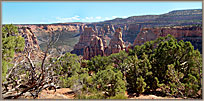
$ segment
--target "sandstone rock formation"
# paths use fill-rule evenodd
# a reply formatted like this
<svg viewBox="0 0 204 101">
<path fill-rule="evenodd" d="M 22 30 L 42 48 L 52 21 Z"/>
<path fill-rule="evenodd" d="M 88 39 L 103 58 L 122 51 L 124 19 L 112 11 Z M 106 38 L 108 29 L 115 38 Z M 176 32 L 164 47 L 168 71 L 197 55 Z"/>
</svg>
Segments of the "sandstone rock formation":
<svg viewBox="0 0 204 101">
<path fill-rule="evenodd" d="M 108 55 L 112 54 L 113 53 L 117 53 L 121 50 L 125 50 L 125 46 L 123 40 L 122 39 L 122 35 L 121 28 L 117 28 L 119 29 L 116 29 L 116 31 L 113 37 L 110 41 L 109 45 L 106 49 L 105 47 L 105 54 Z"/>
<path fill-rule="evenodd" d="M 140 45 L 147 41 L 155 40 L 156 38 L 161 37 L 167 36 L 169 34 L 173 35 L 178 41 L 180 40 L 189 41 L 191 42 L 195 49 L 199 49 L 200 52 L 202 52 L 202 27 L 194 26 L 176 26 L 172 27 L 164 27 L 148 28 L 143 28 L 139 34 L 137 36 L 135 40 L 133 45 Z"/>
<path fill-rule="evenodd" d="M 25 50 L 29 49 L 40 50 L 40 49 L 37 38 L 33 32 L 32 31 L 30 27 L 22 27 L 18 29 L 19 31 L 19 32 L 25 40 Z"/>
<path fill-rule="evenodd" d="M 38 42 L 36 35 L 34 34 L 30 27 L 19 27 L 18 29 L 19 33 L 25 40 L 25 46 L 24 51 L 19 53 L 15 53 L 15 56 L 14 61 L 19 61 L 23 59 L 25 54 L 26 56 L 28 51 L 29 53 L 30 51 L 30 57 L 31 59 L 35 59 L 36 57 L 37 56 L 42 59 L 43 57 L 43 53 L 40 48 Z"/>
<path fill-rule="evenodd" d="M 84 25 L 80 25 L 79 30 L 79 34 L 82 34 L 84 32 L 84 28 L 85 26 Z"/>
<path fill-rule="evenodd" d="M 104 25 L 103 28 L 105 30 L 105 34 L 110 34 L 110 29 L 109 25 Z"/>
<path fill-rule="evenodd" d="M 103 44 L 102 39 L 97 36 L 94 35 L 93 38 L 92 38 L 90 43 L 88 47 L 87 45 L 85 49 L 84 48 L 84 53 L 83 58 L 85 59 L 89 59 L 95 56 L 99 56 L 98 55 L 102 56 L 106 55 L 104 53 L 104 48 Z"/>
<path fill-rule="evenodd" d="M 114 33 L 115 31 L 114 25 L 111 25 L 110 27 L 110 31 Z"/>
<path fill-rule="evenodd" d="M 94 36 L 95 35 L 98 33 L 94 33 L 96 32 L 90 27 L 86 27 L 85 26 L 84 31 L 80 36 L 79 41 L 74 47 L 74 50 L 70 53 L 74 53 L 78 55 L 83 55 L 83 52 L 84 48 L 90 44 L 91 40 Z"/>
<path fill-rule="evenodd" d="M 98 35 L 98 30 L 96 26 L 95 24 L 93 29 Z"/>
<path fill-rule="evenodd" d="M 104 47 L 104 41 L 103 43 L 104 37 L 104 36 L 99 35 L 101 36 L 91 35 L 93 36 L 89 45 L 84 48 L 84 59 L 90 59 L 95 56 L 101 55 L 102 56 L 107 56 L 113 53 L 117 53 L 121 51 L 121 50 L 125 50 L 125 46 L 123 41 L 122 39 L 122 35 L 121 28 L 117 28 L 119 29 L 116 29 L 116 31 L 113 37 L 110 41 L 110 42 L 109 46 L 105 47 L 107 46 Z"/>
<path fill-rule="evenodd" d="M 98 35 L 103 35 L 104 37 L 105 31 L 103 28 L 100 28 L 98 32 Z"/>
</svg>

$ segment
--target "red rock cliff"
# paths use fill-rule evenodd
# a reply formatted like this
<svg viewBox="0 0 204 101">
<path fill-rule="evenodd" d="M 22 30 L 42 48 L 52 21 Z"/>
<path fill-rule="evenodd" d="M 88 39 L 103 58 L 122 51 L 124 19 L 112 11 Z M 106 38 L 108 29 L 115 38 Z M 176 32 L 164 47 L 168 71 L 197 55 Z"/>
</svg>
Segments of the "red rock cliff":
<svg viewBox="0 0 204 101">
<path fill-rule="evenodd" d="M 140 45 L 147 41 L 154 40 L 159 37 L 163 37 L 168 35 L 169 34 L 173 35 L 178 41 L 180 40 L 189 41 L 191 42 L 193 46 L 197 49 L 197 47 L 200 51 L 201 53 L 202 49 L 202 27 L 194 26 L 175 26 L 173 27 L 164 27 L 148 28 L 143 28 L 137 36 L 135 40 L 133 45 L 135 46 L 136 45 Z"/>
</svg>

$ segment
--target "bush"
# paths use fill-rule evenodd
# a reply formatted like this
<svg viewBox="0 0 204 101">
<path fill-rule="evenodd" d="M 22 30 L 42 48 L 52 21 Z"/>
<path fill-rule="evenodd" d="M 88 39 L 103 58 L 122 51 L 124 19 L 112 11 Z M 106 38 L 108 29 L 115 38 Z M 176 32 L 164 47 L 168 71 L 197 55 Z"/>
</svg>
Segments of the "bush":
<svg viewBox="0 0 204 101">
<path fill-rule="evenodd" d="M 108 66 L 106 70 L 102 70 L 97 73 L 94 78 L 94 82 L 95 86 L 96 87 L 98 91 L 102 91 L 104 92 L 106 96 L 111 97 L 109 96 L 114 96 L 121 93 L 124 93 L 126 89 L 125 82 L 123 79 L 122 74 L 120 71 L 114 71 L 112 66 Z"/>
<path fill-rule="evenodd" d="M 137 92 L 135 93 L 140 94 L 144 92 L 147 88 L 150 88 L 147 86 L 151 86 L 152 82 L 151 82 L 153 78 L 152 77 L 152 72 L 150 71 L 151 69 L 152 68 L 150 63 L 147 57 L 147 55 L 143 54 L 142 59 L 138 59 L 136 55 L 135 56 L 131 56 L 127 59 L 125 63 L 129 69 L 129 71 L 128 71 L 126 79 L 128 84 L 127 87 L 128 85 L 128 90 L 131 92 Z"/>
<path fill-rule="evenodd" d="M 76 54 L 66 53 L 65 55 L 57 59 L 55 58 L 54 58 L 50 61 L 54 61 L 53 65 L 53 69 L 55 73 L 55 74 L 58 78 L 57 79 L 59 86 L 64 87 L 70 87 L 71 85 L 69 83 L 68 78 L 72 77 L 74 75 L 78 75 L 82 72 L 87 71 L 85 68 L 81 68 L 80 64 L 80 60 L 78 56 Z"/>
<path fill-rule="evenodd" d="M 199 51 L 198 50 L 194 50 L 194 48 L 190 42 L 186 42 L 182 41 L 182 40 L 178 42 L 175 38 L 170 35 L 169 35 L 165 37 L 161 37 L 156 40 L 148 42 L 140 46 L 135 46 L 134 50 L 129 51 L 129 55 L 132 56 L 127 62 L 130 66 L 129 65 L 130 71 L 129 69 L 127 77 L 128 85 L 129 87 L 135 89 L 136 92 L 143 92 L 143 90 L 139 90 L 136 88 L 137 83 L 132 81 L 137 81 L 137 78 L 141 76 L 141 82 L 143 81 L 142 78 L 143 78 L 145 83 L 140 83 L 144 85 L 147 84 L 145 89 L 145 85 L 140 87 L 144 87 L 144 91 L 147 88 L 154 91 L 158 88 L 161 87 L 166 94 L 169 95 L 177 97 L 200 97 L 201 94 L 198 93 L 199 90 L 201 90 L 202 72 L 202 59 Z M 149 68 L 145 70 L 145 67 L 149 67 Z M 146 60 L 144 57 L 143 59 L 145 53 Z"/>
<path fill-rule="evenodd" d="M 7 72 L 7 68 L 8 69 L 14 65 L 12 64 L 11 63 L 12 59 L 13 60 L 15 52 L 20 52 L 24 50 L 25 42 L 23 37 L 19 36 L 18 32 L 18 28 L 15 26 L 11 24 L 7 25 L 4 25 L 2 28 L 2 76 L 3 81 L 7 80 L 5 78 Z"/>
</svg>

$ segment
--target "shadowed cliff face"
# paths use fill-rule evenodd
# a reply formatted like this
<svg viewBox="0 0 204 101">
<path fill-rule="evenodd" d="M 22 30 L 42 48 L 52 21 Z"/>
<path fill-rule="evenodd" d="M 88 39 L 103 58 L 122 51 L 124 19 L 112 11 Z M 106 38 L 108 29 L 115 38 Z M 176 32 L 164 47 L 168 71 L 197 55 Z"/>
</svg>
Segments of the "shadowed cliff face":
<svg viewBox="0 0 204 101">
<path fill-rule="evenodd" d="M 194 48 L 199 50 L 202 54 L 202 27 L 200 26 L 175 26 L 173 27 L 164 27 L 148 28 L 143 28 L 137 36 L 135 40 L 133 45 L 135 46 L 136 45 L 140 45 L 146 42 L 147 41 L 149 41 L 157 39 L 159 37 L 163 37 L 168 35 L 169 34 L 173 35 L 178 41 L 182 40 L 186 41 L 190 41 L 194 47 Z"/>
</svg>

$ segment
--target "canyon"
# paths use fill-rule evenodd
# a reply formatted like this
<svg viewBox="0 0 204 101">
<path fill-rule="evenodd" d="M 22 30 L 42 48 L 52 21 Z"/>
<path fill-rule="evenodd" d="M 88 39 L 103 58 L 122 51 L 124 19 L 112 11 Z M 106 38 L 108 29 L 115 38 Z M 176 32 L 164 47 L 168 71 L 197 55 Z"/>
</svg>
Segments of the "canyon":
<svg viewBox="0 0 204 101">
<path fill-rule="evenodd" d="M 154 15 L 134 16 L 126 18 L 118 18 L 101 22 L 87 23 L 80 22 L 66 23 L 44 24 L 19 24 L 15 25 L 19 28 L 19 33 L 25 33 L 21 35 L 25 38 L 26 46 L 30 45 L 34 48 L 44 50 L 45 48 L 47 38 L 52 34 L 60 34 L 59 40 L 55 46 L 56 49 L 60 49 L 63 53 L 68 52 L 79 55 L 82 55 L 84 59 L 89 59 L 95 56 L 99 55 L 103 56 L 107 56 L 113 53 L 116 53 L 122 50 L 127 50 L 127 47 L 138 45 L 142 45 L 144 42 L 154 40 L 159 37 L 165 36 L 169 34 L 173 35 L 178 41 L 182 40 L 191 42 L 195 49 L 198 49 L 202 54 L 202 10 L 198 9 L 192 10 L 178 10 L 163 14 L 159 15 Z"/>
</svg>

